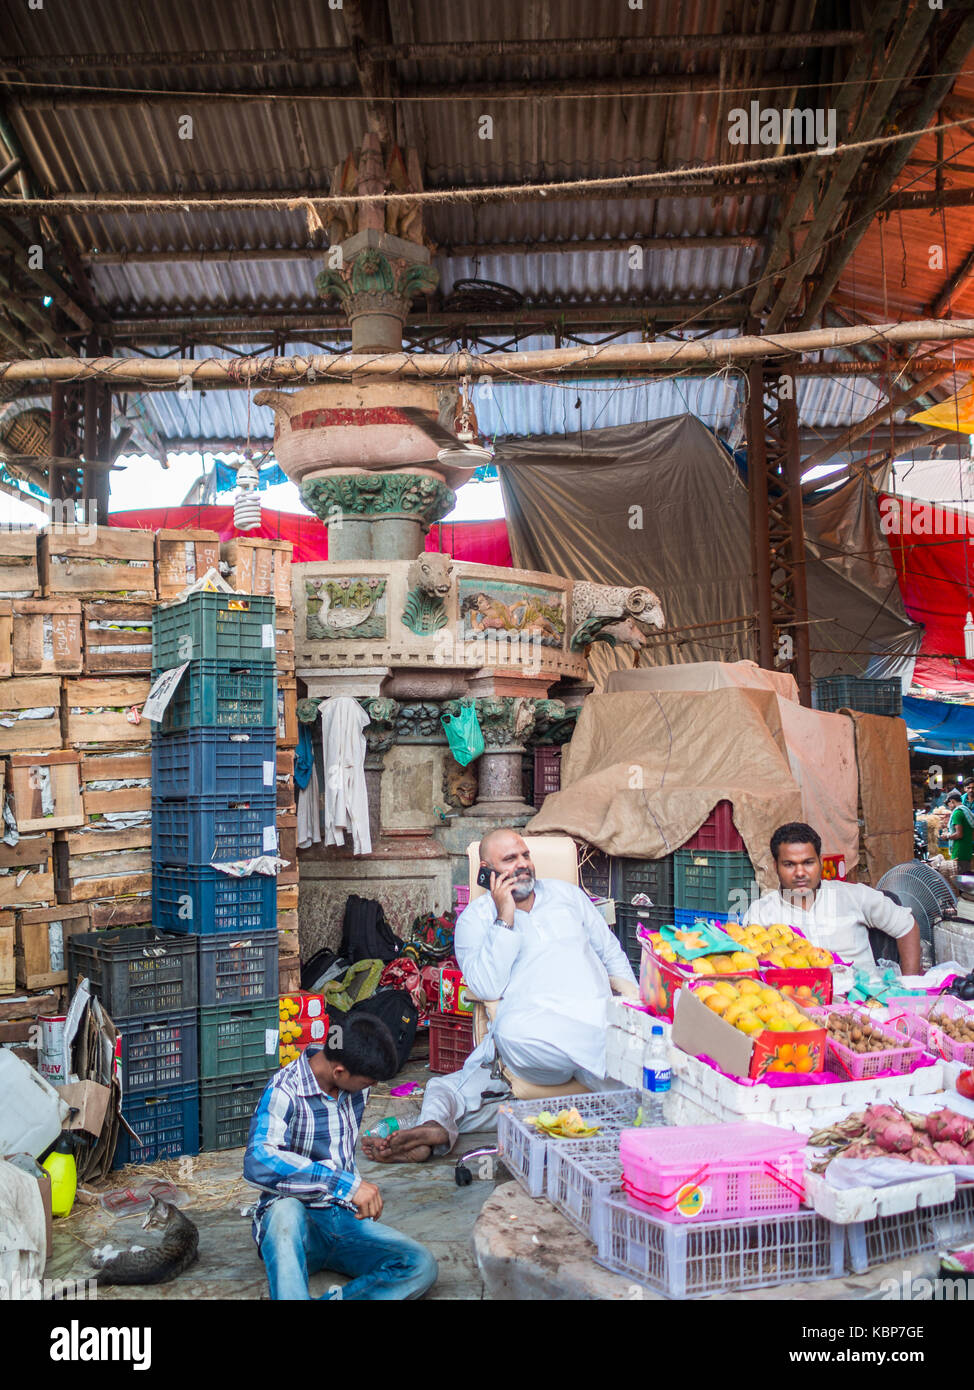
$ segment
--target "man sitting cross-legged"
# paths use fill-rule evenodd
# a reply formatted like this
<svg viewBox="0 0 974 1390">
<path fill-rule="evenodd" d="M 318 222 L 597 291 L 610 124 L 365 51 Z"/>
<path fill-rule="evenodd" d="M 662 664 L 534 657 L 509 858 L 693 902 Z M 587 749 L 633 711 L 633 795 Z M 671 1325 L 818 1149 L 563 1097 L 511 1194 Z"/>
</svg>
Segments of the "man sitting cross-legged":
<svg viewBox="0 0 974 1390">
<path fill-rule="evenodd" d="M 611 994 L 610 978 L 621 992 L 638 993 L 627 956 L 582 889 L 557 879 L 537 880 L 527 844 L 517 830 L 503 828 L 490 832 L 480 844 L 480 862 L 490 869 L 490 892 L 474 900 L 458 919 L 455 936 L 456 954 L 467 986 L 479 999 L 501 1000 L 488 1034 L 458 1073 L 428 1082 L 418 1124 L 384 1139 L 363 1136 L 363 1150 L 376 1161 L 422 1161 L 451 1150 L 459 1133 L 494 1127 L 499 1102 L 511 1094 L 495 1063 L 498 1057 L 518 1076 L 537 1085 L 563 1085 L 569 1094 L 575 1079 L 591 1090 L 612 1089 L 605 1081 L 606 1006 Z"/>
</svg>

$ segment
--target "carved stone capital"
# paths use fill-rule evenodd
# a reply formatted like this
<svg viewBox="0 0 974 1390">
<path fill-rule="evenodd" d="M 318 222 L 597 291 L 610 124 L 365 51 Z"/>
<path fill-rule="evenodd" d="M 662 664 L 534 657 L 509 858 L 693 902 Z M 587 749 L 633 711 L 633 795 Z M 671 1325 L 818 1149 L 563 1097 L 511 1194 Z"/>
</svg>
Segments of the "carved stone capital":
<svg viewBox="0 0 974 1390">
<path fill-rule="evenodd" d="M 395 724 L 399 709 L 398 703 L 391 699 L 381 697 L 372 699 L 360 699 L 359 703 L 372 722 L 365 728 L 365 734 L 368 752 L 372 754 L 386 753 L 395 741 Z"/>
<path fill-rule="evenodd" d="M 352 517 L 405 517 L 429 525 L 445 516 L 455 506 L 456 496 L 442 481 L 429 476 L 390 472 L 340 475 L 308 479 L 301 483 L 301 499 L 319 517 L 330 522 L 342 514 Z"/>
</svg>

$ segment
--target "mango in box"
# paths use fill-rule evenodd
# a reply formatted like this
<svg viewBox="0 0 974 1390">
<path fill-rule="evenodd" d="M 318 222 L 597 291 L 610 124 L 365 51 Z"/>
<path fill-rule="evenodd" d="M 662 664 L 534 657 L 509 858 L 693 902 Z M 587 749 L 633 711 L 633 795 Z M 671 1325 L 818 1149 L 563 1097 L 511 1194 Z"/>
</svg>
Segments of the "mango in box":
<svg viewBox="0 0 974 1390">
<path fill-rule="evenodd" d="M 765 927 L 758 924 L 744 925 L 728 922 L 723 929 L 740 947 L 760 960 L 781 968 L 802 969 L 830 967 L 834 962 L 834 956 L 827 949 L 815 946 L 785 924 L 775 924 Z"/>
<path fill-rule="evenodd" d="M 821 1026 L 805 1015 L 793 1000 L 772 986 L 753 979 L 741 979 L 736 981 L 724 980 L 701 983 L 693 989 L 697 997 L 726 1023 L 756 1040 L 765 1034 L 821 1034 Z M 775 1046 L 769 1048 L 767 1064 L 761 1070 L 778 1070 L 808 1073 L 818 1069 L 816 1049 L 800 1041 L 794 1044 L 775 1041 Z"/>
</svg>

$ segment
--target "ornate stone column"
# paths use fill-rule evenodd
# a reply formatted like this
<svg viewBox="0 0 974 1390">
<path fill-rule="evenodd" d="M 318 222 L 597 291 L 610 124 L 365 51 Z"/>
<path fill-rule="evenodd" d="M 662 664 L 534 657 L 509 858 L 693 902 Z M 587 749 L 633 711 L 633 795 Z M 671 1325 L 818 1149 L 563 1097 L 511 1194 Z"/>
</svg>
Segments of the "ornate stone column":
<svg viewBox="0 0 974 1390">
<path fill-rule="evenodd" d="M 411 560 L 423 551 L 426 532 L 432 524 L 446 516 L 456 503 L 455 495 L 444 481 L 430 472 L 375 472 L 360 474 L 333 474 L 307 479 L 301 485 L 302 501 L 328 524 L 329 560 L 348 562 L 368 559 Z"/>
<path fill-rule="evenodd" d="M 522 764 L 526 743 L 534 730 L 538 715 L 551 719 L 563 717 L 565 712 L 562 702 L 521 696 L 486 696 L 474 701 L 486 748 L 479 761 L 479 787 L 477 801 L 464 813 L 468 816 L 491 819 L 501 823 L 523 822 L 535 814 L 535 808 L 524 802 L 522 790 Z M 459 714 L 460 701 L 444 705 L 444 712 Z"/>
</svg>

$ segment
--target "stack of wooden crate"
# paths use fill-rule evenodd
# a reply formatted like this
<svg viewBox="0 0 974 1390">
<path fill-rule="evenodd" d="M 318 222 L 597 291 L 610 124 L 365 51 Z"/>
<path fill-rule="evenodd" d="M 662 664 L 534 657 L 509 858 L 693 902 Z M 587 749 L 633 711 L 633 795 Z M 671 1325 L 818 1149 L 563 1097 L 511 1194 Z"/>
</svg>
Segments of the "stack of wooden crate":
<svg viewBox="0 0 974 1390">
<path fill-rule="evenodd" d="M 240 537 L 222 544 L 221 555 L 226 580 L 238 591 L 275 597 L 277 699 L 277 773 L 278 801 L 277 824 L 280 856 L 289 863 L 278 878 L 279 969 L 282 993 L 299 987 L 298 902 L 297 820 L 293 770 L 298 735 L 296 707 L 297 703 L 294 652 L 294 616 L 291 583 L 292 544 L 287 541 Z"/>
</svg>

